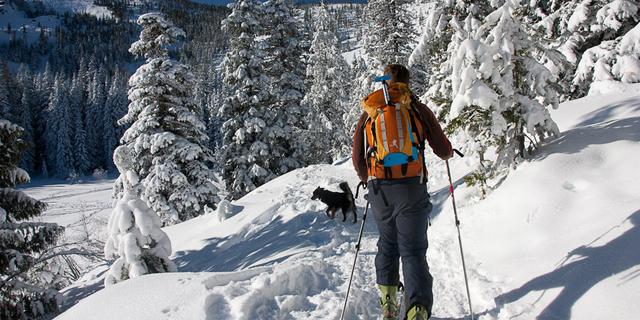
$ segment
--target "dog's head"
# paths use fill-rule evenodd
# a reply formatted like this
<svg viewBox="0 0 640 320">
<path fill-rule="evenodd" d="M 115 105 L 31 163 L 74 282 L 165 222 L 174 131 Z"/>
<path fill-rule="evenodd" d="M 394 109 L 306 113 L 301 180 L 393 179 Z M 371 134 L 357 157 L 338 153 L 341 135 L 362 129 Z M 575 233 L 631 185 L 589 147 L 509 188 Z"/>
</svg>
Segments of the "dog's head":
<svg viewBox="0 0 640 320">
<path fill-rule="evenodd" d="M 319 187 L 315 189 L 311 198 L 313 200 L 315 200 L 319 198 L 322 188 L 320 187 Z"/>
</svg>

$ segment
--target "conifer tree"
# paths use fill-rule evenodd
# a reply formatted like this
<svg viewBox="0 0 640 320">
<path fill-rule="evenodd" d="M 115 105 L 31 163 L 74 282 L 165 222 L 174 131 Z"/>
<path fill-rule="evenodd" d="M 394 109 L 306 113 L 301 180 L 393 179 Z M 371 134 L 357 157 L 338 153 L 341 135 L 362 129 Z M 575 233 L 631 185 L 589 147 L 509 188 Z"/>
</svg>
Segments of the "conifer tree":
<svg viewBox="0 0 640 320">
<path fill-rule="evenodd" d="M 554 83 L 556 79 L 549 70 L 534 58 L 537 49 L 532 40 L 524 30 L 518 16 L 520 3 L 516 0 L 507 0 L 504 4 L 488 15 L 482 25 L 475 30 L 468 18 L 464 30 L 469 33 L 466 40 L 462 40 L 449 63 L 452 67 L 452 96 L 451 109 L 448 115 L 449 120 L 448 131 L 463 130 L 468 140 L 461 144 L 472 149 L 479 161 L 479 167 L 469 182 L 479 182 L 484 189 L 487 179 L 503 175 L 541 141 L 550 136 L 558 134 L 558 128 L 551 118 L 547 107 L 558 108 L 558 95 Z M 497 160 L 487 162 L 483 154 L 489 146 L 496 146 Z M 529 148 L 525 146 L 528 138 Z"/>
<path fill-rule="evenodd" d="M 119 126 L 117 121 L 127 113 L 128 98 L 127 97 L 127 86 L 124 71 L 117 71 L 112 79 L 103 111 L 104 126 L 103 153 L 110 159 L 104 159 L 107 166 L 107 170 L 112 171 L 116 170 L 112 155 L 120 140 L 125 130 L 124 126 Z"/>
<path fill-rule="evenodd" d="M 97 64 L 95 57 L 89 64 L 86 77 L 90 79 L 88 83 L 87 92 L 87 100 L 85 110 L 85 114 L 87 149 L 89 155 L 88 159 L 91 163 L 91 166 L 95 168 L 105 168 L 104 160 L 105 156 L 103 153 L 103 125 L 104 127 L 103 110 L 106 99 L 106 90 L 105 86 L 106 76 L 102 67 Z"/>
<path fill-rule="evenodd" d="M 171 243 L 165 232 L 161 230 L 162 223 L 159 216 L 152 211 L 140 197 L 140 180 L 134 170 L 135 154 L 128 146 L 119 146 L 114 152 L 114 162 L 120 173 L 120 181 L 123 185 L 124 191 L 122 198 L 117 201 L 108 223 L 108 237 L 104 250 L 106 259 L 115 259 L 105 278 L 105 285 L 108 286 L 132 278 L 151 273 L 173 272 L 177 271 L 176 266 L 169 258 L 172 252 Z"/>
<path fill-rule="evenodd" d="M 33 114 L 32 110 L 35 104 L 35 90 L 31 73 L 25 65 L 21 65 L 18 75 L 18 81 L 22 90 L 22 92 L 19 106 L 14 113 L 16 124 L 24 129 L 24 132 L 22 140 L 26 142 L 26 148 L 23 154 L 20 166 L 28 172 L 35 170 L 35 158 L 35 133 L 33 123 Z"/>
<path fill-rule="evenodd" d="M 450 109 L 451 77 L 452 67 L 449 62 L 452 56 L 466 36 L 462 29 L 464 24 L 469 24 L 469 28 L 477 28 L 490 9 L 488 1 L 438 1 L 434 3 L 434 8 L 427 17 L 425 30 L 409 59 L 412 75 L 416 82 L 415 91 L 419 94 L 424 93 L 423 98 L 437 114 L 442 121 Z M 418 88 L 422 85 L 426 85 L 424 89 Z"/>
<path fill-rule="evenodd" d="M 54 81 L 53 90 L 50 95 L 49 102 L 47 109 L 46 136 L 47 144 L 47 162 L 52 172 L 57 176 L 63 178 L 68 178 L 75 175 L 72 135 L 72 124 L 70 116 L 70 104 L 68 92 L 65 89 L 66 83 L 59 74 Z"/>
<path fill-rule="evenodd" d="M 635 38 L 633 29 L 637 26 L 640 19 L 640 5 L 637 1 L 621 0 L 576 0 L 560 2 L 548 8 L 548 14 L 544 16 L 537 25 L 544 30 L 548 38 L 554 39 L 559 49 L 569 63 L 560 67 L 560 71 L 573 80 L 569 89 L 573 97 L 585 95 L 593 81 L 608 80 L 614 80 L 626 82 L 635 82 L 639 81 L 636 76 L 639 66 L 638 59 L 640 52 L 635 48 L 621 44 L 622 38 Z"/>
<path fill-rule="evenodd" d="M 229 35 L 229 49 L 223 63 L 225 92 L 226 98 L 219 112 L 220 117 L 225 120 L 222 127 L 223 143 L 222 165 L 224 166 L 223 178 L 231 198 L 237 199 L 275 177 L 274 173 L 269 171 L 271 158 L 269 143 L 270 139 L 267 124 L 265 119 L 271 111 L 267 108 L 269 80 L 264 73 L 262 61 L 265 55 L 256 38 L 262 34 L 260 20 L 263 14 L 259 0 L 238 0 L 233 4 L 231 14 L 223 21 L 222 30 Z"/>
<path fill-rule="evenodd" d="M 71 87 L 69 93 L 69 115 L 72 126 L 74 165 L 79 174 L 86 174 L 89 170 L 92 167 L 88 157 L 86 129 L 83 120 L 83 113 L 85 102 L 83 92 L 84 94 L 84 88 L 80 77 L 74 76 L 72 80 Z"/>
<path fill-rule="evenodd" d="M 373 63 L 372 67 L 375 69 L 382 69 L 386 65 L 392 63 L 397 63 L 406 65 L 413 48 L 413 43 L 415 36 L 415 30 L 413 24 L 414 18 L 411 13 L 407 9 L 407 5 L 411 2 L 408 0 L 370 0 L 365 10 L 366 14 L 366 18 L 369 24 L 367 35 L 364 40 L 364 48 L 367 54 L 373 59 Z"/>
<path fill-rule="evenodd" d="M 376 69 L 370 66 L 373 64 L 370 59 L 362 56 L 357 56 L 354 60 L 350 73 L 353 80 L 350 86 L 351 97 L 349 101 L 348 111 L 343 118 L 347 131 L 350 137 L 352 136 L 356 128 L 355 127 L 364 110 L 361 103 L 363 98 L 365 97 L 376 88 L 373 79 L 383 70 Z"/>
<path fill-rule="evenodd" d="M 309 163 L 330 163 L 348 154 L 350 143 L 349 133 L 342 117 L 347 113 L 349 82 L 351 69 L 342 56 L 337 36 L 336 23 L 327 6 L 322 4 L 316 19 L 315 30 L 310 50 L 309 62 L 307 69 L 307 79 L 311 84 L 302 103 L 307 109 L 307 119 L 308 127 L 303 136 L 303 154 L 307 156 Z"/>
<path fill-rule="evenodd" d="M 299 137 L 304 125 L 303 117 L 309 113 L 301 108 L 301 101 L 304 96 L 305 86 L 304 81 L 305 65 L 302 59 L 300 24 L 294 13 L 293 4 L 288 0 L 269 0 L 263 4 L 264 15 L 261 20 L 266 34 L 264 50 L 267 53 L 263 61 L 265 74 L 270 78 L 268 108 L 270 112 L 266 112 L 264 119 L 267 125 L 265 132 L 265 141 L 269 147 L 269 157 L 266 169 L 276 177 L 301 166 L 304 160 L 301 153 L 296 152 L 300 142 Z"/>
<path fill-rule="evenodd" d="M 9 73 L 0 72 L 0 118 L 5 119 L 9 119 L 12 108 L 9 97 L 8 79 Z"/>
<path fill-rule="evenodd" d="M 177 223 L 203 214 L 206 207 L 214 208 L 218 200 L 218 191 L 213 184 L 214 178 L 210 165 L 212 160 L 212 152 L 207 146 L 208 141 L 205 125 L 202 119 L 203 113 L 202 109 L 193 103 L 193 98 L 190 94 L 194 83 L 194 77 L 188 67 L 170 58 L 167 48 L 184 35 L 184 31 L 175 26 L 160 13 L 148 13 L 139 17 L 138 22 L 143 28 L 139 40 L 132 44 L 130 51 L 134 54 L 146 57 L 146 63 L 137 70 L 130 80 L 129 100 L 131 101 L 128 112 L 119 122 L 121 124 L 132 123 L 130 128 L 124 133 L 122 140 L 133 152 L 136 161 L 133 171 L 140 177 L 143 188 L 142 196 L 152 210 L 158 214 L 165 225 Z"/>
<path fill-rule="evenodd" d="M 26 146 L 21 137 L 24 129 L 6 120 L 0 119 L 0 319 L 36 319 L 57 311 L 61 300 L 61 295 L 54 289 L 40 286 L 30 273 L 37 264 L 47 263 L 47 256 L 42 256 L 42 252 L 54 244 L 65 229 L 56 224 L 36 222 L 25 222 L 42 214 L 46 207 L 45 203 L 32 198 L 21 191 L 14 189 L 16 185 L 28 182 L 30 178 L 25 171 L 17 167 L 21 153 Z"/>
</svg>

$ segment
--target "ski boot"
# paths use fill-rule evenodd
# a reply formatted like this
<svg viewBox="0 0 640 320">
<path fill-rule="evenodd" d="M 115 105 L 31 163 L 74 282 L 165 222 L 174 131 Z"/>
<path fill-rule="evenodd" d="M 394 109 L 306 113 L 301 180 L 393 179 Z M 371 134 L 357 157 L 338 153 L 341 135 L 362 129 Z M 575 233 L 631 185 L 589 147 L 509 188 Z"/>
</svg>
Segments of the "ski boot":
<svg viewBox="0 0 640 320">
<path fill-rule="evenodd" d="M 426 308 L 420 305 L 415 305 L 408 311 L 406 319 L 409 320 L 428 320 L 428 314 Z"/>
<path fill-rule="evenodd" d="M 397 320 L 398 318 L 399 309 L 397 301 L 397 296 L 398 286 L 378 285 L 381 292 L 381 297 L 380 301 L 382 310 L 383 320 Z"/>
</svg>

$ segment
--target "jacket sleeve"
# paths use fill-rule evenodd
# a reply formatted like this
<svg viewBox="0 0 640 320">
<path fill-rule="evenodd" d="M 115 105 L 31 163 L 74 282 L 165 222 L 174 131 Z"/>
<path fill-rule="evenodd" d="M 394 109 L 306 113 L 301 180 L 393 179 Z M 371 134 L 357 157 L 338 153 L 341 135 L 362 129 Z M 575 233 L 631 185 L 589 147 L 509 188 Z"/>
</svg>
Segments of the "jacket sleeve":
<svg viewBox="0 0 640 320">
<path fill-rule="evenodd" d="M 453 155 L 452 145 L 444 133 L 435 115 L 426 105 L 422 103 L 414 96 L 413 99 L 413 104 L 419 116 L 426 133 L 426 140 L 428 141 L 429 145 L 437 156 L 444 160 L 450 159 Z"/>
<path fill-rule="evenodd" d="M 366 150 L 364 150 L 365 146 L 364 145 L 364 133 L 362 129 L 367 118 L 367 114 L 363 113 L 360 118 L 356 126 L 353 138 L 352 155 L 352 162 L 355 169 L 359 177 L 362 182 L 366 182 L 368 179 L 368 175 L 365 154 Z"/>
</svg>

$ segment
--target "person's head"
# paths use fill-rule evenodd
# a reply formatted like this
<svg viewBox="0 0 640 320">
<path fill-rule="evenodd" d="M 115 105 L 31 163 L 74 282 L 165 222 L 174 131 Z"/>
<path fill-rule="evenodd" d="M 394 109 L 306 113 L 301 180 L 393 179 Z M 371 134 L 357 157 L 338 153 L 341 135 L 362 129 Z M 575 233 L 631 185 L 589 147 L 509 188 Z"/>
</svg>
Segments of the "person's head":
<svg viewBox="0 0 640 320">
<path fill-rule="evenodd" d="M 385 75 L 389 75 L 391 78 L 390 83 L 400 82 L 409 85 L 410 73 L 408 69 L 404 66 L 400 64 L 390 64 L 385 67 L 384 72 Z"/>
</svg>

